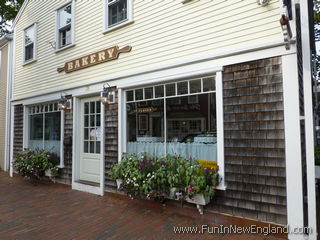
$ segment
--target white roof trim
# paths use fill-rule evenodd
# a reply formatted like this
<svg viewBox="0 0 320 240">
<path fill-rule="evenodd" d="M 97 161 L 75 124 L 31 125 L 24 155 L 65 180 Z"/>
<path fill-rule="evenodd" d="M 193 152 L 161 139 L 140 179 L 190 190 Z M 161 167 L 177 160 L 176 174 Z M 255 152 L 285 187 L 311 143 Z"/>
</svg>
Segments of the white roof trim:
<svg viewBox="0 0 320 240">
<path fill-rule="evenodd" d="M 4 36 L 0 38 L 0 48 L 5 45 L 5 44 L 13 39 L 13 35 L 11 34 L 8 34 L 4 35 Z"/>
<path fill-rule="evenodd" d="M 12 28 L 14 29 L 16 24 L 20 18 L 26 7 L 29 1 L 30 0 L 25 0 L 18 13 L 16 17 L 13 22 Z"/>
</svg>

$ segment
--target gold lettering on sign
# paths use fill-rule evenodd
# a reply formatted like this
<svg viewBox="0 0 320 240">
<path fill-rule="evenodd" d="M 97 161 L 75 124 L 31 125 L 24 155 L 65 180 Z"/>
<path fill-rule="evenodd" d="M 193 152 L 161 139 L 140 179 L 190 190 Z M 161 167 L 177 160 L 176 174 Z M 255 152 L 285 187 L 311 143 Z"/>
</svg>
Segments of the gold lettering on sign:
<svg viewBox="0 0 320 240">
<path fill-rule="evenodd" d="M 107 52 L 109 56 L 109 58 L 112 58 L 114 50 L 113 48 L 108 50 L 107 51 Z"/>
<path fill-rule="evenodd" d="M 102 61 L 106 59 L 105 54 L 105 52 L 103 51 L 101 52 L 99 52 L 98 55 L 98 61 Z"/>
<path fill-rule="evenodd" d="M 58 68 L 57 71 L 60 72 L 66 71 L 64 72 L 68 73 L 82 69 L 88 67 L 105 62 L 117 59 L 121 53 L 123 53 L 130 52 L 132 48 L 131 46 L 126 46 L 122 48 L 117 47 L 119 46 L 113 46 L 115 47 L 108 48 L 104 50 L 99 51 L 95 53 L 90 54 L 86 56 L 81 57 L 65 63 L 64 67 Z"/>
<path fill-rule="evenodd" d="M 90 56 L 90 62 L 91 64 L 96 62 L 96 56 L 97 55 L 93 54 L 91 55 Z"/>
<path fill-rule="evenodd" d="M 73 62 L 69 62 L 68 65 L 68 70 L 72 70 L 73 68 Z"/>
<path fill-rule="evenodd" d="M 82 60 L 82 66 L 84 66 L 88 65 L 88 57 L 83 57 Z"/>
<path fill-rule="evenodd" d="M 75 63 L 74 68 L 80 68 L 80 60 L 76 60 Z"/>
</svg>

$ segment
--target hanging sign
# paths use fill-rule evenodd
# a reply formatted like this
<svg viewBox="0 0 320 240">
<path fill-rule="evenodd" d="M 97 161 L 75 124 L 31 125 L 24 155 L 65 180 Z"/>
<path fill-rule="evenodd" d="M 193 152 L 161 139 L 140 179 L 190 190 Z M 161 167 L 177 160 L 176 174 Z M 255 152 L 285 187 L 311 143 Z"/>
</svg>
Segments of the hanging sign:
<svg viewBox="0 0 320 240">
<path fill-rule="evenodd" d="M 88 55 L 65 63 L 64 67 L 58 68 L 57 70 L 59 73 L 65 71 L 63 72 L 69 73 L 75 71 L 95 65 L 105 62 L 117 59 L 118 58 L 120 53 L 123 53 L 130 52 L 132 48 L 131 46 L 126 46 L 122 48 L 119 49 L 118 45 L 113 47 L 109 48 Z"/>
</svg>

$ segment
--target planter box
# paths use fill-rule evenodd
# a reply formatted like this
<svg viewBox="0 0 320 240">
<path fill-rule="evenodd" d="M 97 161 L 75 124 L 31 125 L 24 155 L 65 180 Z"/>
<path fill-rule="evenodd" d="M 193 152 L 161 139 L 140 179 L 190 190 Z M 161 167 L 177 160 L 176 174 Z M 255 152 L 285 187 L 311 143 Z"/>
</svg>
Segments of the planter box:
<svg viewBox="0 0 320 240">
<path fill-rule="evenodd" d="M 203 206 L 207 205 L 210 201 L 210 198 L 208 197 L 206 197 L 202 194 L 196 194 L 195 196 L 190 199 L 190 198 L 188 197 L 187 196 L 185 200 L 190 203 L 196 204 L 200 214 L 203 214 Z"/>
<path fill-rule="evenodd" d="M 117 189 L 120 189 L 123 182 L 123 180 L 121 179 L 116 179 L 117 187 Z"/>
<path fill-rule="evenodd" d="M 49 177 L 49 178 L 53 177 L 51 170 L 52 169 L 49 169 L 45 171 L 45 176 Z"/>
</svg>

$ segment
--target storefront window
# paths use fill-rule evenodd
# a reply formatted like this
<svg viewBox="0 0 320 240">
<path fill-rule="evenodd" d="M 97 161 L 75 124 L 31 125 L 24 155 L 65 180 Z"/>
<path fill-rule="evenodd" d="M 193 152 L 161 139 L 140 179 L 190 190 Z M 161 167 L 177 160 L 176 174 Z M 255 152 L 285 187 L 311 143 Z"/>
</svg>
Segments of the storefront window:
<svg viewBox="0 0 320 240">
<path fill-rule="evenodd" d="M 31 149 L 43 149 L 48 150 L 60 155 L 61 121 L 61 113 L 58 109 L 56 102 L 52 104 L 45 104 L 33 106 L 29 108 L 29 138 L 28 147 Z"/>
<path fill-rule="evenodd" d="M 166 154 L 176 154 L 188 158 L 194 158 L 200 160 L 217 161 L 217 134 L 216 111 L 215 77 L 206 77 L 162 85 L 160 85 L 132 90 L 128 90 L 126 94 L 127 98 L 127 152 L 137 154 L 145 152 L 153 156 L 160 156 Z"/>
<path fill-rule="evenodd" d="M 146 152 L 150 155 L 155 156 L 159 156 L 164 155 L 164 146 L 165 148 L 164 139 L 164 100 L 154 100 L 152 101 L 145 101 L 130 103 L 127 104 L 127 115 L 128 119 L 127 124 L 127 137 L 128 135 L 127 152 L 130 153 L 137 153 Z"/>
</svg>

